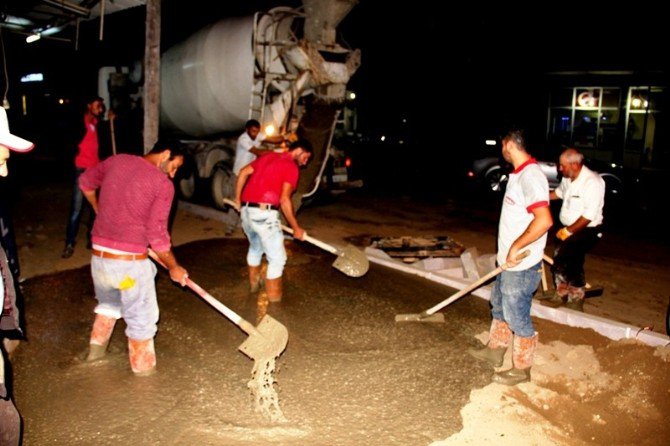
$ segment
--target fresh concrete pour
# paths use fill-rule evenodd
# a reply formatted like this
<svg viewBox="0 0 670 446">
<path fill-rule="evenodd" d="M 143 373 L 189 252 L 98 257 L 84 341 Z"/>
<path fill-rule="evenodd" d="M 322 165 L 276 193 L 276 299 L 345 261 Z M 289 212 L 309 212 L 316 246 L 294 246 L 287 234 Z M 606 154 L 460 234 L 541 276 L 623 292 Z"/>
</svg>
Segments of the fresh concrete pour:
<svg viewBox="0 0 670 446">
<path fill-rule="evenodd" d="M 88 267 L 30 279 L 24 283 L 29 341 L 21 344 L 13 359 L 15 400 L 25 422 L 24 445 L 77 444 L 259 445 L 370 444 L 425 445 L 473 432 L 460 413 L 474 393 L 477 403 L 492 392 L 504 392 L 502 399 L 488 400 L 477 412 L 499 408 L 473 431 L 499 439 L 535 439 L 537 444 L 655 444 L 643 439 L 670 439 L 670 426 L 659 421 L 670 414 L 667 392 L 667 361 L 644 345 L 615 343 L 591 332 L 536 320 L 541 339 L 540 360 L 531 382 L 510 390 L 489 384 L 492 371 L 467 355 L 466 349 L 481 344 L 476 336 L 488 329 L 490 318 L 486 302 L 468 295 L 444 309 L 446 324 L 396 324 L 393 315 L 418 311 L 442 300 L 454 291 L 417 277 L 374 265 L 364 277 L 353 279 L 331 267 L 332 256 L 303 243 L 288 242 L 285 295 L 280 303 L 268 303 L 262 294 L 249 294 L 245 258 L 247 240 L 213 239 L 177 247 L 176 254 L 192 276 L 212 294 L 258 326 L 268 314 L 286 326 L 291 340 L 276 363 L 274 387 L 286 422 L 276 423 L 255 412 L 256 403 L 248 388 L 250 362 L 236 350 L 248 337 L 206 303 L 159 273 L 157 288 L 161 315 L 156 342 L 158 374 L 136 379 L 128 367 L 124 330 L 115 330 L 106 359 L 94 365 L 75 360 L 86 348 L 95 303 Z M 508 430 L 512 422 L 493 423 L 512 408 L 533 412 L 532 423 L 525 422 L 524 438 L 509 430 L 490 431 L 489 426 Z M 568 373 L 575 365 L 586 364 L 599 375 Z M 528 429 L 553 433 L 549 436 L 529 438 Z M 519 411 L 522 421 L 529 414 Z"/>
</svg>

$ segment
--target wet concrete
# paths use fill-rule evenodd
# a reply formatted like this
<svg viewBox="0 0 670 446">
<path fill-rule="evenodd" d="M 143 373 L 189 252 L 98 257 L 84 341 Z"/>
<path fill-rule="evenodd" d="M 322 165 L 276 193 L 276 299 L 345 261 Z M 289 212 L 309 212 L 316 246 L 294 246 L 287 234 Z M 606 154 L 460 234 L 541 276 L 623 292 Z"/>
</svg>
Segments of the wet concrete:
<svg viewBox="0 0 670 446">
<path fill-rule="evenodd" d="M 285 275 L 284 300 L 270 304 L 262 296 L 248 294 L 244 240 L 216 239 L 181 246 L 176 253 L 194 281 L 254 325 L 267 313 L 289 328 L 289 347 L 277 361 L 277 390 L 287 423 L 272 425 L 255 412 L 247 386 L 253 362 L 237 350 L 247 335 L 193 293 L 171 283 L 164 271 L 159 272 L 158 292 L 161 317 L 156 343 L 159 374 L 145 378 L 134 378 L 128 364 L 123 322 L 118 323 L 106 359 L 94 364 L 83 363 L 95 303 L 88 267 L 33 279 L 24 283 L 29 342 L 21 344 L 14 360 L 16 403 L 25 421 L 24 444 L 92 444 L 245 445 L 272 444 L 297 445 L 424 444 L 447 437 L 461 429 L 460 409 L 467 401 L 471 390 L 488 384 L 492 372 L 465 353 L 467 348 L 477 344 L 474 335 L 488 328 L 489 318 L 487 303 L 477 298 L 463 298 L 445 310 L 447 324 L 395 323 L 394 314 L 419 312 L 448 297 L 454 291 L 373 264 L 366 276 L 353 280 L 331 266 L 334 256 L 304 244 L 288 243 L 289 259 Z"/>
</svg>

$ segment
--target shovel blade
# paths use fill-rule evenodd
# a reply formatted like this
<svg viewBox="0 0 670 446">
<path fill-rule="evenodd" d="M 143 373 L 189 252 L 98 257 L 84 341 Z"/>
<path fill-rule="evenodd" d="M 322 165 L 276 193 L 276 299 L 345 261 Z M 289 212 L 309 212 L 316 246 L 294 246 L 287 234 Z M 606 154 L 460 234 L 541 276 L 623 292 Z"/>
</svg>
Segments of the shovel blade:
<svg viewBox="0 0 670 446">
<path fill-rule="evenodd" d="M 425 316 L 421 314 L 399 314 L 395 316 L 395 322 L 422 322 L 441 323 L 445 323 L 445 319 L 443 313 L 433 313 L 435 314 Z"/>
<path fill-rule="evenodd" d="M 240 351 L 255 361 L 262 359 L 276 358 L 285 350 L 288 340 L 288 332 L 285 326 L 269 315 L 265 315 L 256 328 L 257 333 L 250 333 L 248 338 L 238 347 Z"/>
<path fill-rule="evenodd" d="M 369 261 L 364 252 L 350 244 L 338 252 L 338 258 L 333 262 L 332 266 L 350 277 L 360 277 L 366 274 L 369 269 Z"/>
</svg>

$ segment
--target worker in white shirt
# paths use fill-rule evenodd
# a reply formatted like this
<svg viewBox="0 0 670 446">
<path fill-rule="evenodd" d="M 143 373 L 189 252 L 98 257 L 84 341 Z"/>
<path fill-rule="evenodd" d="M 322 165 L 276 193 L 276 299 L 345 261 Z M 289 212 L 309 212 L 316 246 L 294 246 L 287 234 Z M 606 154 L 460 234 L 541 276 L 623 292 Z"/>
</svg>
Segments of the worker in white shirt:
<svg viewBox="0 0 670 446">
<path fill-rule="evenodd" d="M 584 155 L 572 147 L 562 152 L 559 161 L 559 169 L 563 176 L 560 185 L 550 193 L 550 198 L 563 200 L 559 218 L 563 227 L 555 233 L 559 242 L 554 254 L 554 263 L 552 270 L 556 287 L 556 293 L 550 302 L 557 306 L 562 305 L 578 311 L 583 311 L 586 284 L 584 269 L 585 256 L 597 243 L 602 236 L 601 227 L 603 220 L 603 214 L 605 191 L 605 182 L 597 173 L 584 166 Z"/>
</svg>

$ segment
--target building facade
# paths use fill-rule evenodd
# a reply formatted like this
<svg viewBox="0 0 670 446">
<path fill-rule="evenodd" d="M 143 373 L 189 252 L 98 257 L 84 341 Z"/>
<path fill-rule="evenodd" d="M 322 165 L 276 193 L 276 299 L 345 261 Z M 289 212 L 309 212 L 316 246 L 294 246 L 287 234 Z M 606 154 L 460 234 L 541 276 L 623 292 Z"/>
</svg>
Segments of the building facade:
<svg viewBox="0 0 670 446">
<path fill-rule="evenodd" d="M 597 72 L 566 72 L 549 74 L 550 93 L 547 114 L 547 141 L 556 145 L 569 145 L 577 148 L 590 158 L 619 164 L 634 169 L 660 169 L 670 167 L 670 149 L 667 132 L 667 99 L 668 91 L 662 74 L 640 76 L 634 72 L 618 71 Z"/>
</svg>

